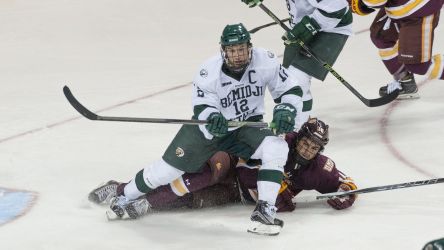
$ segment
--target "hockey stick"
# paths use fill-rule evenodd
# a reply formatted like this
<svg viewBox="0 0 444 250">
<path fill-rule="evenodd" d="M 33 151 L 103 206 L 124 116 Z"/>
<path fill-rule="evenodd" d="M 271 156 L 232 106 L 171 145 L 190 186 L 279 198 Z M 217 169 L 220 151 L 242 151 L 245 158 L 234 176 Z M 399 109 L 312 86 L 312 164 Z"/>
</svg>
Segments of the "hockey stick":
<svg viewBox="0 0 444 250">
<path fill-rule="evenodd" d="M 317 201 L 318 200 L 322 199 L 326 199 L 334 197 L 340 197 L 347 196 L 353 194 L 369 193 L 374 192 L 384 191 L 397 189 L 404 188 L 414 187 L 418 186 L 435 184 L 442 183 L 444 182 L 444 178 L 434 178 L 436 179 L 431 179 L 427 180 L 411 182 L 388 185 L 372 187 L 368 188 L 354 190 L 341 192 L 336 192 L 323 194 L 316 196 Z"/>
<path fill-rule="evenodd" d="M 179 124 L 194 125 L 203 125 L 207 124 L 207 120 L 192 120 L 174 119 L 152 118 L 123 117 L 101 116 L 96 114 L 89 110 L 84 106 L 75 98 L 70 90 L 68 86 L 64 86 L 63 91 L 65 96 L 68 100 L 71 105 L 82 115 L 88 119 L 92 120 L 109 121 L 132 122 L 157 123 Z M 243 126 L 263 128 L 268 127 L 268 123 L 262 122 L 257 122 L 235 121 L 228 121 L 228 127 L 239 127 Z"/>
<path fill-rule="evenodd" d="M 384 105 L 394 100 L 398 97 L 399 93 L 398 89 L 389 94 L 379 98 L 373 99 L 368 99 L 364 97 L 353 87 L 341 76 L 332 68 L 332 66 L 325 62 L 321 59 L 314 55 L 314 53 L 299 39 L 297 39 L 296 42 L 315 60 L 319 63 L 333 75 L 346 87 L 368 107 L 375 107 Z M 283 23 L 274 13 L 265 6 L 263 4 L 259 4 L 259 7 L 265 12 L 278 24 L 287 32 L 291 32 L 290 28 Z"/>
<path fill-rule="evenodd" d="M 253 34 L 262 29 L 267 27 L 272 26 L 278 24 L 275 22 L 270 22 L 272 23 L 265 24 L 257 27 L 250 30 L 249 29 L 249 33 Z M 290 20 L 290 18 L 286 18 L 279 21 L 283 22 L 286 22 Z"/>
</svg>

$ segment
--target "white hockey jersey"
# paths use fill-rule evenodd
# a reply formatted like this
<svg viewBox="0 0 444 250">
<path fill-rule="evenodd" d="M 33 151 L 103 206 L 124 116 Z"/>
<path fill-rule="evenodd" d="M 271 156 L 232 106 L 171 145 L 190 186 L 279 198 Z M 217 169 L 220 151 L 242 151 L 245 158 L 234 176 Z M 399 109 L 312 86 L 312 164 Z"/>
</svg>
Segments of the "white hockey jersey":
<svg viewBox="0 0 444 250">
<path fill-rule="evenodd" d="M 287 8 L 290 16 L 290 23 L 291 27 L 300 22 L 304 16 L 309 16 L 316 20 L 321 27 L 321 31 L 348 35 L 352 35 L 352 15 L 347 0 L 286 0 L 287 4 Z"/>
<path fill-rule="evenodd" d="M 264 114 L 265 110 L 264 104 L 265 90 L 267 87 L 271 94 L 272 98 L 276 99 L 289 90 L 297 86 L 295 81 L 287 74 L 286 69 L 282 67 L 273 53 L 261 48 L 252 48 L 252 60 L 239 81 L 225 74 L 222 70 L 223 60 L 220 54 L 209 59 L 201 66 L 193 81 L 192 100 L 192 106 L 205 105 L 209 106 L 202 111 L 198 116 L 198 120 L 206 120 L 211 113 L 220 111 L 227 120 L 244 121 L 251 117 Z M 292 95 L 288 95 L 292 98 L 283 98 L 282 102 L 290 103 L 296 107 L 301 103 L 300 96 Z M 209 140 L 213 136 L 206 130 L 204 125 L 199 125 L 200 129 Z M 237 128 L 230 128 L 231 131 Z"/>
</svg>

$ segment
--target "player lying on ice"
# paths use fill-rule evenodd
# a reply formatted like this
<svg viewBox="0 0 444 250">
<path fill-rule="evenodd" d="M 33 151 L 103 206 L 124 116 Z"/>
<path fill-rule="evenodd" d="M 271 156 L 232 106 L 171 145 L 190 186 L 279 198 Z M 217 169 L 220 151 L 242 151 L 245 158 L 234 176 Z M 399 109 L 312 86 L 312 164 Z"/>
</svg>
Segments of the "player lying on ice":
<svg viewBox="0 0 444 250">
<path fill-rule="evenodd" d="M 198 208 L 236 202 L 257 202 L 257 185 L 258 171 L 260 162 L 251 161 L 247 162 L 224 152 L 216 152 L 204 165 L 201 173 L 187 173 L 167 185 L 158 187 L 154 192 L 141 196 L 136 203 L 126 208 L 127 215 L 131 218 L 138 218 L 150 212 L 167 208 L 185 207 Z M 299 132 L 288 133 L 285 138 L 289 151 L 287 161 L 284 167 L 284 178 L 276 202 L 277 212 L 292 211 L 296 208 L 292 199 L 303 190 L 315 190 L 322 193 L 353 190 L 357 188 L 352 179 L 340 172 L 333 161 L 322 153 L 329 139 L 328 125 L 316 118 L 312 118 L 302 126 Z M 109 203 L 110 199 L 121 194 L 126 184 L 114 181 L 110 181 L 91 192 L 88 198 L 93 202 L 98 204 Z M 329 205 L 338 210 L 347 208 L 353 205 L 357 195 L 353 195 L 343 198 L 333 198 L 327 201 Z"/>
</svg>

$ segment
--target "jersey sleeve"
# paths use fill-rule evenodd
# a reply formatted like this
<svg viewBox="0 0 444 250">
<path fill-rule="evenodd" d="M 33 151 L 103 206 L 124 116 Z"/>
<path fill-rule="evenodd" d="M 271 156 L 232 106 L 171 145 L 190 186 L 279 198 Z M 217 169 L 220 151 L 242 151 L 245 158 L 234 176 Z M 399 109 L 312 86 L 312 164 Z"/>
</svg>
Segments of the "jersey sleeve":
<svg viewBox="0 0 444 250">
<path fill-rule="evenodd" d="M 215 87 L 215 76 L 211 75 L 208 71 L 205 66 L 202 66 L 199 72 L 195 77 L 193 81 L 192 92 L 193 118 L 200 120 L 206 120 L 210 114 L 215 112 L 219 112 L 218 96 Z M 214 137 L 210 134 L 204 125 L 199 125 L 199 128 L 206 138 L 210 140 Z"/>
<path fill-rule="evenodd" d="M 269 54 L 274 55 L 271 57 L 266 59 L 269 61 L 267 63 L 269 66 L 267 83 L 268 89 L 272 97 L 276 103 L 287 103 L 291 104 L 296 108 L 302 105 L 302 97 L 303 93 L 301 87 L 297 85 L 297 82 L 288 72 L 277 60 L 273 53 L 267 52 Z"/>
<path fill-rule="evenodd" d="M 268 80 L 268 88 L 271 95 L 274 100 L 279 99 L 282 95 L 290 90 L 295 87 L 297 87 L 296 82 L 289 74 L 286 69 L 275 60 L 272 60 L 270 64 L 272 65 L 272 69 L 270 71 L 270 77 Z"/>
<path fill-rule="evenodd" d="M 341 173 L 338 170 L 334 161 L 324 155 L 320 155 L 320 156 L 317 160 L 317 168 L 319 172 L 319 178 L 317 187 L 315 188 L 318 192 L 323 193 L 336 192 L 340 184 Z"/>
</svg>

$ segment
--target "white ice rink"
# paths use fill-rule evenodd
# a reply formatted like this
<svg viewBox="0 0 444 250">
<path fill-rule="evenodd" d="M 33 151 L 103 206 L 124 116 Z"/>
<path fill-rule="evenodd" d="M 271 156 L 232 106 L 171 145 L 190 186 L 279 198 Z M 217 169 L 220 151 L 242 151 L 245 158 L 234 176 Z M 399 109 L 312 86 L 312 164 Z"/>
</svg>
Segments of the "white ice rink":
<svg viewBox="0 0 444 250">
<path fill-rule="evenodd" d="M 221 31 L 226 24 L 242 22 L 250 29 L 272 21 L 260 8 L 248 9 L 240 0 L 218 1 L 199 0 L 183 1 L 125 0 L 0 0 L 0 192 L 0 249 L 4 250 L 119 249 L 248 249 L 252 250 L 311 249 L 420 249 L 427 241 L 444 237 L 444 184 L 360 195 L 354 206 L 344 211 L 335 211 L 324 202 L 314 201 L 315 192 L 306 192 L 297 197 L 297 209 L 292 213 L 279 214 L 286 224 L 278 237 L 264 237 L 245 233 L 253 207 L 238 206 L 156 213 L 137 221 L 108 222 L 105 218 L 105 208 L 92 205 L 85 199 L 88 192 L 102 181 L 113 179 L 128 181 L 140 169 L 160 157 L 178 129 L 178 125 L 145 124 L 91 121 L 82 117 L 67 103 L 61 88 L 67 84 L 82 103 L 102 115 L 190 119 L 192 113 L 190 82 L 202 61 L 219 51 L 218 42 Z M 396 102 L 379 108 L 368 108 L 330 75 L 324 83 L 313 81 L 314 113 L 330 125 L 331 140 L 324 153 L 334 159 L 339 169 L 353 177 L 360 188 L 426 179 L 444 176 L 444 158 L 441 154 L 444 148 L 444 81 L 417 79 L 421 83 L 419 100 Z M 351 37 L 334 68 L 367 98 L 376 98 L 379 87 L 391 80 L 369 38 L 368 28 L 373 16 L 355 18 L 355 36 Z M 4 204 L 8 193 L 14 190 L 34 191 L 38 199 L 28 212 L 8 223 L 1 223 L 1 219 L 12 208 Z M 253 45 L 267 48 L 281 55 L 283 51 L 281 27 L 273 26 L 253 35 Z M 444 53 L 444 23 L 436 29 L 434 53 Z M 287 17 L 285 1 L 267 1 L 263 2 L 281 17 Z M 273 104 L 268 94 L 267 101 L 270 111 Z"/>
</svg>

